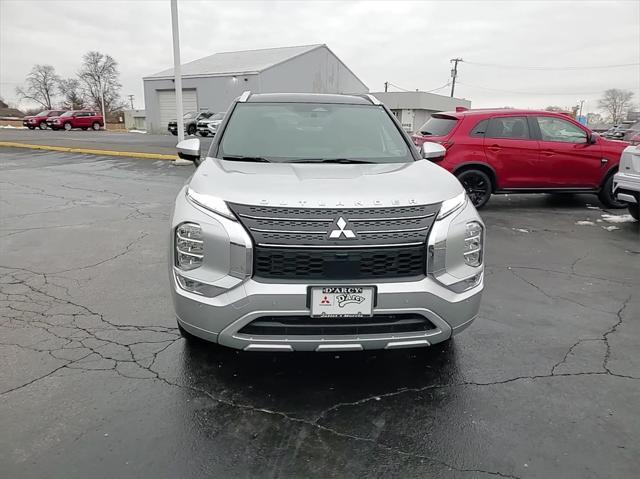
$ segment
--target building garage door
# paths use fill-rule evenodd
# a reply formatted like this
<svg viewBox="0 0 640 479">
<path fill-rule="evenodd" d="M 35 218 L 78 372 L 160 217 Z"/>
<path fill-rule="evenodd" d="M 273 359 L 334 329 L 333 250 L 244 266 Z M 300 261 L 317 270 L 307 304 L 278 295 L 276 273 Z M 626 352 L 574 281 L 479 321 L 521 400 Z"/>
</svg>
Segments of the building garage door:
<svg viewBox="0 0 640 479">
<path fill-rule="evenodd" d="M 160 127 L 165 130 L 168 122 L 176 119 L 175 90 L 160 90 L 158 92 L 160 115 Z M 187 90 L 183 89 L 183 108 L 185 113 L 191 111 L 198 111 L 197 97 L 195 88 Z"/>
</svg>

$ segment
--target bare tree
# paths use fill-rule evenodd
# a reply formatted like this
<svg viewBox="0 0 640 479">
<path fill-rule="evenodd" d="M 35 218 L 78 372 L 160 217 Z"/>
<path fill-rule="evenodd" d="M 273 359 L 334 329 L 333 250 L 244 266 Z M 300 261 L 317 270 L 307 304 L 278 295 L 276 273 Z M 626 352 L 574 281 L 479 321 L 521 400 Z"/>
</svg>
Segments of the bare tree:
<svg viewBox="0 0 640 479">
<path fill-rule="evenodd" d="M 78 76 L 82 86 L 83 93 L 87 101 L 92 104 L 95 108 L 100 109 L 103 93 L 104 91 L 104 104 L 106 113 L 118 110 L 122 107 L 119 93 L 122 85 L 119 82 L 119 77 L 118 64 L 110 55 L 95 51 L 89 51 L 83 57 L 83 62 L 80 70 Z"/>
<path fill-rule="evenodd" d="M 73 78 L 59 80 L 58 91 L 63 97 L 62 108 L 69 109 L 75 110 L 84 108 L 86 102 L 81 87 L 80 80 Z"/>
<path fill-rule="evenodd" d="M 56 89 L 59 79 L 53 66 L 36 64 L 26 78 L 26 85 L 23 87 L 16 87 L 16 93 L 20 99 L 33 101 L 48 109 L 52 109 L 52 99 L 56 93 Z"/>
<path fill-rule="evenodd" d="M 609 119 L 613 124 L 617 124 L 623 120 L 625 114 L 632 105 L 633 92 L 629 90 L 613 89 L 605 90 L 604 96 L 597 102 L 600 109 L 608 113 Z"/>
</svg>

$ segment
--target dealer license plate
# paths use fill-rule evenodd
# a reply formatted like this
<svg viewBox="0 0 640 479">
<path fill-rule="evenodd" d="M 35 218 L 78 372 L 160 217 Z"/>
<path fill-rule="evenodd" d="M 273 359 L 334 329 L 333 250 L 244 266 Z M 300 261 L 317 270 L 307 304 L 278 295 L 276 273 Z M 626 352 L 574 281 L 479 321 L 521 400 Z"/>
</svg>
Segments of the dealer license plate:
<svg viewBox="0 0 640 479">
<path fill-rule="evenodd" d="M 365 317 L 373 315 L 373 311 L 375 288 L 371 287 L 358 287 L 341 286 L 337 287 L 315 287 L 311 288 L 311 317 L 331 317 L 336 318 Z"/>
</svg>

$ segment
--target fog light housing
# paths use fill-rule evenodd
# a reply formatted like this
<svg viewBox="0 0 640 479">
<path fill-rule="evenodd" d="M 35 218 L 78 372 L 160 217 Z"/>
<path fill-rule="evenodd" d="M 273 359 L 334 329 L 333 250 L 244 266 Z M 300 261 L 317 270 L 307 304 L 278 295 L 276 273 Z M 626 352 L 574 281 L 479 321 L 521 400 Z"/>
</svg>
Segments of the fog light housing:
<svg viewBox="0 0 640 479">
<path fill-rule="evenodd" d="M 479 222 L 473 221 L 466 224 L 466 228 L 464 242 L 464 250 L 463 252 L 465 264 L 476 268 L 482 264 L 483 257 L 483 227 Z"/>
<path fill-rule="evenodd" d="M 188 292 L 208 297 L 215 297 L 226 291 L 225 289 L 220 287 L 201 282 L 181 275 L 176 272 L 175 274 L 176 280 L 180 288 Z"/>
<path fill-rule="evenodd" d="M 175 235 L 175 256 L 176 266 L 184 271 L 192 270 L 201 266 L 203 262 L 204 252 L 202 232 L 200 225 L 193 223 L 182 223 L 176 228 Z"/>
</svg>

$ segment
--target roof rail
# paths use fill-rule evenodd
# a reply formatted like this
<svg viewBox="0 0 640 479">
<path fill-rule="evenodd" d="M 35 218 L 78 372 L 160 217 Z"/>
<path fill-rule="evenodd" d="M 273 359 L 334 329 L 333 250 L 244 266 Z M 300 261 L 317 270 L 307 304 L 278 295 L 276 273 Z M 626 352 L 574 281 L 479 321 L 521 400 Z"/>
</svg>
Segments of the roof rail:
<svg viewBox="0 0 640 479">
<path fill-rule="evenodd" d="M 241 102 L 246 102 L 250 96 L 251 95 L 251 91 L 247 90 L 248 91 L 244 91 L 237 101 Z"/>
<path fill-rule="evenodd" d="M 380 105 L 381 103 L 377 98 L 370 94 L 365 94 L 364 97 L 366 97 L 374 105 Z"/>
</svg>

